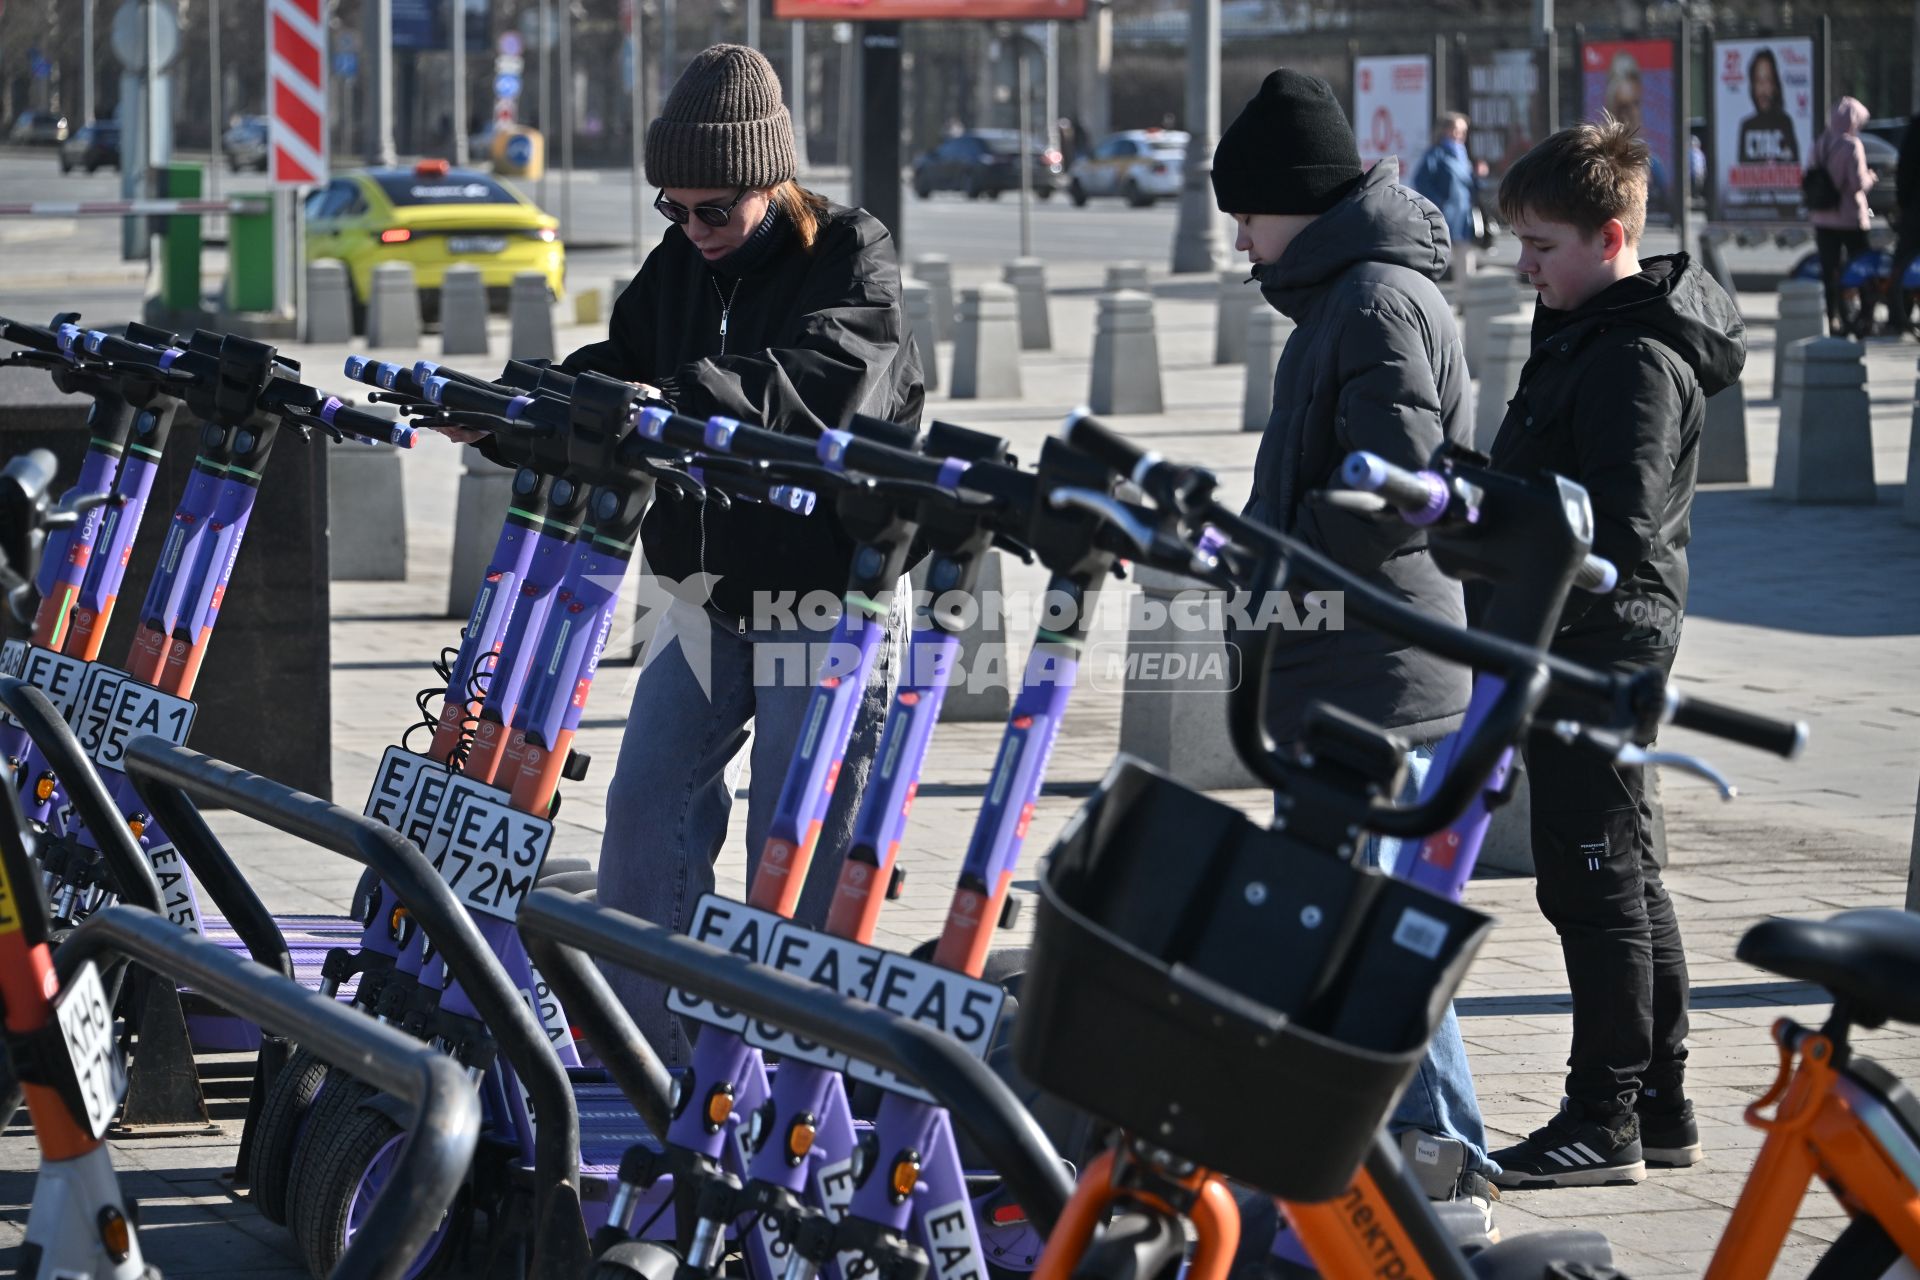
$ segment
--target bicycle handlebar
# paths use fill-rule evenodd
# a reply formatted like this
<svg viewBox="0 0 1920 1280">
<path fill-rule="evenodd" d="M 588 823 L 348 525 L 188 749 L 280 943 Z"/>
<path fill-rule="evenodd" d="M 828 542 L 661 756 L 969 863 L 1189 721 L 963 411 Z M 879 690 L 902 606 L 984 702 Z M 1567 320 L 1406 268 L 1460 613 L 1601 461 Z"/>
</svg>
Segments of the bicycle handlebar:
<svg viewBox="0 0 1920 1280">
<path fill-rule="evenodd" d="M 1144 449 L 1100 423 L 1089 408 L 1082 406 L 1072 411 L 1064 421 L 1061 434 L 1067 443 L 1131 481 L 1157 504 L 1184 513 L 1207 502 L 1217 487 L 1217 478 L 1206 468 L 1169 462 L 1156 452 Z"/>
</svg>

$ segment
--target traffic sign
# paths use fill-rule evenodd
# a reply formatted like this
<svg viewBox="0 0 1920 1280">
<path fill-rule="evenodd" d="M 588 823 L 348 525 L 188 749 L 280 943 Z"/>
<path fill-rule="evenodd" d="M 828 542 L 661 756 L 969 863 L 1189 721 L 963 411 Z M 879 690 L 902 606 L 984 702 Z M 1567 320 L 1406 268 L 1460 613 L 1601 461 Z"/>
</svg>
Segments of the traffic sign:
<svg viewBox="0 0 1920 1280">
<path fill-rule="evenodd" d="M 513 74 L 501 74 L 496 76 L 494 87 L 495 98 L 506 99 L 518 98 L 522 89 L 522 82 L 520 76 Z"/>
<path fill-rule="evenodd" d="M 525 169 L 533 160 L 533 140 L 528 134 L 515 134 L 506 141 L 504 148 L 504 156 L 507 162 L 516 168 Z"/>
<path fill-rule="evenodd" d="M 328 169 L 326 58 L 327 45 L 322 0 L 267 0 L 269 65 L 270 175 L 275 186 L 317 186 L 327 181 Z"/>
<path fill-rule="evenodd" d="M 357 77 L 358 65 L 358 58 L 355 52 L 343 50 L 336 52 L 333 56 L 333 71 L 338 78 L 351 79 Z"/>
<path fill-rule="evenodd" d="M 524 41 L 517 31 L 509 30 L 501 33 L 498 39 L 497 46 L 499 54 L 506 57 L 520 57 L 524 52 Z"/>
</svg>

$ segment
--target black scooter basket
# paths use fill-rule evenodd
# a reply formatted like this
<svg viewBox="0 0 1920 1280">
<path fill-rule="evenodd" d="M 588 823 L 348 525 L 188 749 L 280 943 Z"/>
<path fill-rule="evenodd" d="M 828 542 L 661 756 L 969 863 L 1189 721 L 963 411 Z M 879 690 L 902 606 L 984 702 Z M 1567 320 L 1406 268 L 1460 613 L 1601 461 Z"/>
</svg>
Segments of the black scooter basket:
<svg viewBox="0 0 1920 1280">
<path fill-rule="evenodd" d="M 1019 1067 L 1036 1085 L 1162 1148 L 1292 1201 L 1320 1201 L 1342 1193 L 1422 1057 L 1425 1045 L 1491 925 L 1490 918 L 1379 872 L 1358 867 L 1261 825 L 1124 756 L 1063 832 L 1043 873 L 1036 929 L 1015 1036 Z"/>
</svg>

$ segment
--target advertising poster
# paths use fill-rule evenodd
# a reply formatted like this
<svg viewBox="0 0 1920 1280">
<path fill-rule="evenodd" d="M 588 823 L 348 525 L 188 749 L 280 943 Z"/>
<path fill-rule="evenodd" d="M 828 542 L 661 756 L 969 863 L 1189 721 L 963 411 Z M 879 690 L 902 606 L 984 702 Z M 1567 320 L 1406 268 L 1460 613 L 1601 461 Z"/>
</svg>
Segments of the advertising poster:
<svg viewBox="0 0 1920 1280">
<path fill-rule="evenodd" d="M 1432 139 L 1432 63 L 1429 54 L 1356 58 L 1354 65 L 1354 98 L 1353 119 L 1362 166 L 1368 168 L 1386 156 L 1398 156 L 1402 175 L 1409 173 Z"/>
<path fill-rule="evenodd" d="M 1714 219 L 1727 221 L 1796 222 L 1803 218 L 1799 184 L 1822 125 L 1816 118 L 1813 39 L 1808 36 L 1769 39 L 1715 40 L 1712 47 L 1711 101 L 1714 144 L 1711 200 Z"/>
<path fill-rule="evenodd" d="M 1470 158 L 1488 165 L 1488 177 L 1496 183 L 1512 163 L 1546 135 L 1546 101 L 1542 92 L 1539 56 L 1534 50 L 1498 50 L 1473 53 L 1468 60 L 1469 93 L 1466 111 L 1471 123 L 1468 141 Z"/>
<path fill-rule="evenodd" d="M 1650 223 L 1670 224 L 1673 214 L 1674 177 L 1682 160 L 1675 132 L 1675 45 L 1667 40 L 1594 41 L 1581 46 L 1583 120 L 1598 121 L 1605 114 L 1636 127 L 1652 153 L 1648 206 Z"/>
</svg>

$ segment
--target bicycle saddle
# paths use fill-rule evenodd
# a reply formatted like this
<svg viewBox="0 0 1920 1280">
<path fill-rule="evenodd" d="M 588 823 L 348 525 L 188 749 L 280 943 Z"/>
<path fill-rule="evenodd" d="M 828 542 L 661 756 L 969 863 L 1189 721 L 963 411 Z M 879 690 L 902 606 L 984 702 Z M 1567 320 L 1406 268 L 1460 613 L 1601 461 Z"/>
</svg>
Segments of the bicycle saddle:
<svg viewBox="0 0 1920 1280">
<path fill-rule="evenodd" d="M 1822 920 L 1779 918 L 1766 920 L 1746 931 L 1735 954 L 1741 960 L 1778 975 L 1815 983 L 1827 989 L 1844 1007 L 1847 1018 L 1867 1026 L 1890 1020 L 1920 1024 L 1920 916 L 1894 908 L 1849 910 Z"/>
</svg>

